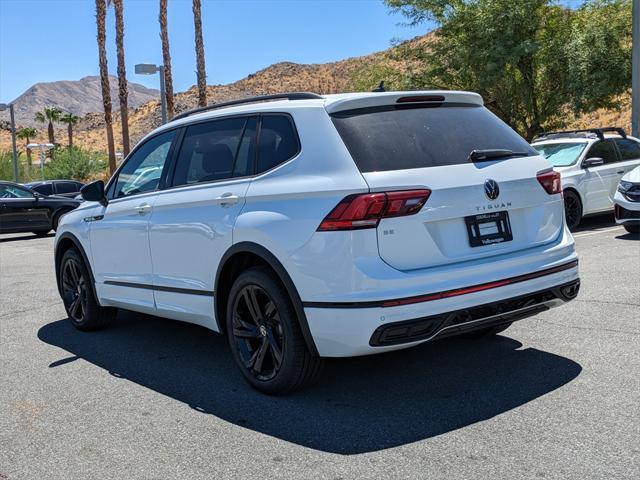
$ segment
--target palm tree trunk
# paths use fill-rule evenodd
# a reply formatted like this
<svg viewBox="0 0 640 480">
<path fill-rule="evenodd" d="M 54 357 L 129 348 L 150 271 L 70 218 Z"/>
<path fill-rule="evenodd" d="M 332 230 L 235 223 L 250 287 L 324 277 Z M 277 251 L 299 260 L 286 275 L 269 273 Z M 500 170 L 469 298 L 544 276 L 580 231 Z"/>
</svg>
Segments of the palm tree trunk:
<svg viewBox="0 0 640 480">
<path fill-rule="evenodd" d="M 27 164 L 29 168 L 32 164 L 32 153 L 30 148 L 26 147 L 27 144 L 28 145 L 31 143 L 29 138 L 27 136 L 26 141 L 26 145 L 25 144 L 27 159 Z"/>
<path fill-rule="evenodd" d="M 167 26 L 167 0 L 160 0 L 160 11 L 159 16 L 160 30 L 160 34 L 162 45 L 163 59 L 165 82 L 165 87 L 168 119 L 171 119 L 174 115 L 174 103 L 172 79 L 171 66 L 171 59 L 169 47 L 169 42 Z"/>
<path fill-rule="evenodd" d="M 48 135 L 49 143 L 54 144 L 55 144 L 55 139 L 53 123 L 50 119 L 48 122 Z"/>
<path fill-rule="evenodd" d="M 96 10 L 97 38 L 99 53 L 99 62 L 105 123 L 107 136 L 108 158 L 110 174 L 114 173 L 116 168 L 114 142 L 112 120 L 112 106 L 110 94 L 107 57 L 105 43 L 106 38 L 105 27 L 106 7 L 105 0 L 96 0 Z"/>
<path fill-rule="evenodd" d="M 204 47 L 202 31 L 201 8 L 201 0 L 193 0 L 193 5 L 192 7 L 194 19 L 195 35 L 195 44 L 197 63 L 197 76 L 198 98 L 198 106 L 203 107 L 207 105 L 206 84 L 206 74 L 204 52 Z"/>
<path fill-rule="evenodd" d="M 73 129 L 72 123 L 68 123 L 68 145 L 70 150 L 73 146 L 73 133 L 72 129 Z"/>
<path fill-rule="evenodd" d="M 117 62 L 117 67 L 119 90 L 119 95 L 120 113 L 122 128 L 122 138 L 123 152 L 125 156 L 130 152 L 130 144 L 128 120 L 128 86 L 126 76 L 124 49 L 124 30 L 123 7 L 123 0 L 114 0 L 116 32 Z"/>
</svg>

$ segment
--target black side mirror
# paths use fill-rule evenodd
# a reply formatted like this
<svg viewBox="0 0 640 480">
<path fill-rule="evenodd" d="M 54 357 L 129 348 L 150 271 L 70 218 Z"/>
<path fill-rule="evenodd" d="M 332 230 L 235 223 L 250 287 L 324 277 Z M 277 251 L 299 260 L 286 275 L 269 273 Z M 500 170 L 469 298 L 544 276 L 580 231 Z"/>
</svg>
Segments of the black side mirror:
<svg viewBox="0 0 640 480">
<path fill-rule="evenodd" d="M 591 157 L 593 158 L 588 158 L 583 161 L 582 166 L 583 168 L 587 168 L 597 166 L 603 165 L 604 163 L 604 159 L 599 157 Z"/>
<path fill-rule="evenodd" d="M 87 201 L 96 201 L 100 203 L 104 206 L 108 206 L 108 200 L 105 195 L 104 187 L 104 183 L 101 179 L 90 183 L 82 187 L 80 191 L 83 199 Z"/>
</svg>

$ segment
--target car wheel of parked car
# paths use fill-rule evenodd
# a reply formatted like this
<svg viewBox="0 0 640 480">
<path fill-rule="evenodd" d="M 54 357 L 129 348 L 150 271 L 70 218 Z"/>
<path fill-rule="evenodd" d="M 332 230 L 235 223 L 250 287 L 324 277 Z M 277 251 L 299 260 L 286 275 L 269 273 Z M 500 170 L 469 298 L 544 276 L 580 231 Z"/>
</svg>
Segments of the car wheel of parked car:
<svg viewBox="0 0 640 480">
<path fill-rule="evenodd" d="M 573 231 L 578 227 L 582 219 L 582 205 L 579 196 L 574 192 L 570 190 L 566 190 L 563 192 L 564 196 L 564 203 L 566 223 L 569 230 Z"/>
<path fill-rule="evenodd" d="M 95 330 L 107 326 L 112 320 L 117 312 L 116 308 L 101 307 L 96 300 L 91 283 L 91 278 L 79 253 L 73 248 L 64 252 L 59 271 L 63 302 L 68 316 L 72 324 L 79 330 Z"/>
<path fill-rule="evenodd" d="M 55 231 L 57 231 L 58 226 L 61 216 L 69 212 L 67 211 L 69 210 L 65 211 L 59 212 L 55 214 L 52 220 L 52 229 Z"/>
<path fill-rule="evenodd" d="M 640 233 L 640 224 L 626 224 L 622 226 L 627 230 L 627 232 L 635 234 L 636 233 Z"/>
<path fill-rule="evenodd" d="M 235 360 L 247 381 L 258 390 L 271 394 L 287 393 L 311 384 L 320 376 L 323 359 L 311 355 L 305 344 L 294 308 L 286 291 L 279 281 L 269 269 L 262 267 L 254 267 L 243 272 L 236 280 L 230 292 L 227 308 L 227 335 Z"/>
<path fill-rule="evenodd" d="M 492 327 L 485 328 L 465 333 L 461 335 L 463 338 L 472 339 L 477 339 L 491 337 L 495 336 L 504 331 L 512 325 L 512 322 Z"/>
</svg>

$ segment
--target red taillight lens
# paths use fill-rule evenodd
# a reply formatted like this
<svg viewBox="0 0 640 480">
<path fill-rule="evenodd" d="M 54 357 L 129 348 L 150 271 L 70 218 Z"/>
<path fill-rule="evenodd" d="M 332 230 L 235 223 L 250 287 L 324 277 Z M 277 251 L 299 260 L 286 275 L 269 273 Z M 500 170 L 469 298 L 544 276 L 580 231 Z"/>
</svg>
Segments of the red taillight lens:
<svg viewBox="0 0 640 480">
<path fill-rule="evenodd" d="M 561 179 L 560 173 L 555 171 L 551 171 L 537 175 L 537 179 L 547 193 L 551 195 L 560 193 L 562 192 Z"/>
<path fill-rule="evenodd" d="M 327 215 L 318 228 L 318 231 L 352 230 L 377 227 L 380 219 L 385 218 L 411 215 L 417 213 L 426 202 L 431 192 L 431 190 L 421 190 L 401 191 L 355 195 L 347 196 Z"/>
</svg>

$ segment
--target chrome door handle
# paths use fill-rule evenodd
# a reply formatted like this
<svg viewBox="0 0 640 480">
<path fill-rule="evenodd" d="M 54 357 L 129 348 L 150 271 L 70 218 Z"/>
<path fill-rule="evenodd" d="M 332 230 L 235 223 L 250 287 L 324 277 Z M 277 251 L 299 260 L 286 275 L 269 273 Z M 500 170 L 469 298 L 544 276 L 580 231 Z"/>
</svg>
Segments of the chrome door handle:
<svg viewBox="0 0 640 480">
<path fill-rule="evenodd" d="M 238 203 L 240 198 L 236 195 L 232 194 L 231 192 L 227 192 L 220 196 L 215 199 L 218 204 L 222 206 L 232 205 Z"/>
<path fill-rule="evenodd" d="M 151 205 L 144 203 L 146 204 L 142 204 L 137 207 L 138 213 L 140 215 L 144 215 L 150 212 L 152 208 Z"/>
</svg>

